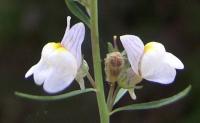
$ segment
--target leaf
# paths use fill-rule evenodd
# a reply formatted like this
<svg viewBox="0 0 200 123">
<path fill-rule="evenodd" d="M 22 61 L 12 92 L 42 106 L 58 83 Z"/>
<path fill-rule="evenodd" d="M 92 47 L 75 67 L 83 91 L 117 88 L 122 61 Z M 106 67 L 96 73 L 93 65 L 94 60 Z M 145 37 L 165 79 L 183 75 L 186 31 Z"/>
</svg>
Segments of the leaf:
<svg viewBox="0 0 200 123">
<path fill-rule="evenodd" d="M 71 92 L 59 95 L 49 96 L 44 96 L 32 95 L 19 92 L 15 92 L 15 95 L 23 98 L 35 100 L 42 101 L 52 101 L 64 99 L 75 96 L 81 94 L 89 92 L 93 92 L 91 91 L 95 92 L 96 90 L 92 88 L 90 88 L 83 90 L 79 90 L 71 91 Z"/>
<path fill-rule="evenodd" d="M 76 1 L 80 4 L 85 7 L 85 9 L 89 16 L 91 16 L 90 9 L 89 10 L 90 4 L 90 0 L 73 0 Z"/>
<path fill-rule="evenodd" d="M 75 2 L 74 0 L 65 0 L 65 2 L 70 11 L 77 17 L 82 21 L 90 28 L 90 20 L 88 16 L 87 17 L 86 13 L 83 12 Z"/>
<path fill-rule="evenodd" d="M 112 111 L 110 114 L 111 115 L 115 113 L 120 111 L 131 110 L 142 110 L 149 109 L 158 108 L 172 103 L 179 100 L 180 99 L 187 95 L 191 89 L 191 85 L 190 84 L 187 88 L 175 95 L 171 97 L 155 101 L 144 103 L 134 104 L 118 108 Z"/>
<path fill-rule="evenodd" d="M 116 97 L 113 105 L 115 105 L 124 95 L 127 91 L 127 89 L 125 89 L 121 88 L 117 94 L 117 96 Z"/>
</svg>

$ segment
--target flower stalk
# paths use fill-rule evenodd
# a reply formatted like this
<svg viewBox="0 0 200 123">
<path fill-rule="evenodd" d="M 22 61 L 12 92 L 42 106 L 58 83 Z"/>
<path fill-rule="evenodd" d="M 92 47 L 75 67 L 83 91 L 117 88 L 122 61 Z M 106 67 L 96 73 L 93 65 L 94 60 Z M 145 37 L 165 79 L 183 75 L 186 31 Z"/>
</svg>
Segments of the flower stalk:
<svg viewBox="0 0 200 123">
<path fill-rule="evenodd" d="M 94 74 L 96 85 L 97 92 L 96 93 L 97 100 L 100 116 L 100 122 L 103 123 L 109 123 L 109 114 L 105 98 L 104 88 L 103 84 L 102 71 L 101 62 L 100 53 L 99 40 L 98 23 L 98 0 L 91 0 L 90 3 L 90 12 L 91 16 L 90 20 L 91 28 L 91 36 L 92 52 L 93 60 Z"/>
<path fill-rule="evenodd" d="M 112 111 L 112 105 L 113 107 L 112 101 L 113 103 L 112 99 L 113 101 L 113 96 L 115 89 L 115 83 L 111 84 L 110 83 L 110 87 L 107 100 L 108 110 L 111 111 Z"/>
</svg>

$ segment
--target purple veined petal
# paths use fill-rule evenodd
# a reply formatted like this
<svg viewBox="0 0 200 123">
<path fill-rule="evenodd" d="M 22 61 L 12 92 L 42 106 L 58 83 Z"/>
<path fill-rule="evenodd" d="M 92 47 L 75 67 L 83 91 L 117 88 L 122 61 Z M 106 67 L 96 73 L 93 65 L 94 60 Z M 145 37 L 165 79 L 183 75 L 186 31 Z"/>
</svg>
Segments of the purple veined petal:
<svg viewBox="0 0 200 123">
<path fill-rule="evenodd" d="M 75 57 L 77 61 L 78 67 L 80 67 L 82 60 L 81 46 L 83 42 L 85 35 L 85 27 L 83 23 L 79 23 L 75 24 L 68 32 L 67 30 L 67 35 L 66 33 L 61 43 L 64 47 L 68 49 Z"/>
<path fill-rule="evenodd" d="M 124 36 L 120 36 L 120 39 L 125 50 L 127 54 L 128 58 L 129 61 L 133 70 L 136 74 L 139 74 L 139 70 L 138 69 L 140 60 L 141 60 L 142 55 L 144 51 L 144 45 L 140 38 L 136 36 L 132 35 L 122 35 Z"/>
<path fill-rule="evenodd" d="M 171 66 L 177 69 L 184 69 L 184 66 L 182 62 L 174 55 L 168 52 L 166 52 L 165 59 L 164 59 L 166 63 L 167 63 Z"/>
</svg>

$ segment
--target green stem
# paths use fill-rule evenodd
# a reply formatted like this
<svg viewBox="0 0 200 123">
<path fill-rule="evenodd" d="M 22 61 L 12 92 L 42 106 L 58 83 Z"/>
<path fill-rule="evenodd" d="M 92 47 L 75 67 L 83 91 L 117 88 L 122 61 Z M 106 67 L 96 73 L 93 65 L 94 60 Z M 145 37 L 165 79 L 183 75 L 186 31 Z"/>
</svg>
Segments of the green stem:
<svg viewBox="0 0 200 123">
<path fill-rule="evenodd" d="M 90 21 L 91 25 L 91 38 L 92 50 L 93 62 L 94 70 L 94 74 L 96 85 L 97 92 L 96 93 L 97 101 L 100 115 L 100 119 L 101 123 L 109 123 L 109 114 L 105 98 L 103 82 L 102 73 L 101 62 L 100 53 L 99 40 L 98 23 L 98 1 L 96 0 L 90 0 L 90 7 L 91 17 Z"/>
</svg>

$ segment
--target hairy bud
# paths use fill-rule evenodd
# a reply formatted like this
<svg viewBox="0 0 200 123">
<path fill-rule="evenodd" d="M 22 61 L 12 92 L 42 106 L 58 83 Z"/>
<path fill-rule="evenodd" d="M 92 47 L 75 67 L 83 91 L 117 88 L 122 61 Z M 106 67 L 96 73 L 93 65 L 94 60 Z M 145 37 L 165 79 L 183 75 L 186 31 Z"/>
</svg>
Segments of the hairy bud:
<svg viewBox="0 0 200 123">
<path fill-rule="evenodd" d="M 116 82 L 119 75 L 124 65 L 124 60 L 120 52 L 114 52 L 107 54 L 107 57 L 105 59 L 105 67 L 106 79 L 107 81 L 112 83 Z"/>
</svg>

